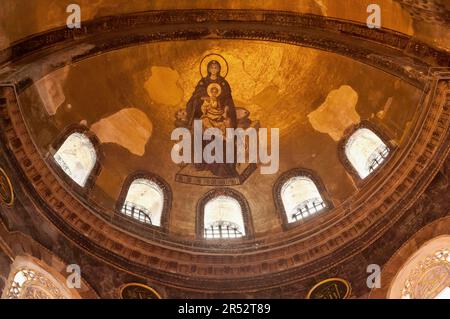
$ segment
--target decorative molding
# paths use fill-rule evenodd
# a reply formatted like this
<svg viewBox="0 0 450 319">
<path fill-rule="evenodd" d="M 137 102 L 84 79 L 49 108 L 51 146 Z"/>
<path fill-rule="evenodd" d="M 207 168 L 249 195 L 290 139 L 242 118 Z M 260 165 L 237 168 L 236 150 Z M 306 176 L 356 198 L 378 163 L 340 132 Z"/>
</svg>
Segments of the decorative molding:
<svg viewBox="0 0 450 319">
<path fill-rule="evenodd" d="M 67 266 L 70 262 L 63 261 L 55 252 L 45 247 L 30 236 L 18 231 L 10 231 L 0 219 L 0 240 L 3 240 L 8 250 L 8 254 L 11 263 L 10 266 L 19 263 L 22 265 L 27 264 L 34 265 L 50 272 L 54 277 L 66 279 L 67 275 Z M 84 274 L 81 279 L 81 287 L 76 289 L 76 293 L 82 298 L 94 299 L 98 299 L 99 295 L 86 280 Z M 8 273 L 8 277 L 12 279 L 12 273 L 17 273 L 17 267 L 12 267 Z M 7 291 L 6 287 L 11 281 L 7 280 L 4 291 L 5 295 Z M 65 280 L 63 282 L 65 286 Z"/>
<path fill-rule="evenodd" d="M 417 87 L 423 88 L 427 80 L 426 71 L 430 66 L 442 66 L 446 67 L 450 65 L 450 54 L 439 50 L 404 34 L 385 29 L 369 29 L 365 24 L 308 14 L 259 10 L 172 10 L 170 11 L 152 11 L 105 17 L 84 22 L 81 29 L 58 28 L 31 36 L 15 43 L 9 48 L 0 51 L 0 66 L 10 63 L 16 63 L 25 58 L 35 59 L 52 51 L 58 51 L 66 57 L 57 63 L 41 67 L 42 76 L 69 63 L 73 63 L 100 53 L 140 44 L 153 42 L 202 39 L 239 39 L 269 41 L 298 45 L 336 53 L 375 67 L 399 77 Z M 19 80 L 12 76 L 20 91 L 31 84 L 32 80 L 23 78 Z M 77 53 L 71 53 L 70 48 L 81 48 Z"/>
<path fill-rule="evenodd" d="M 402 299 L 431 299 L 435 297 L 445 288 L 450 284 L 450 280 L 448 279 L 450 271 L 450 260 L 449 247 L 434 252 L 428 256 L 416 266 L 416 268 L 411 271 L 409 276 L 405 282 L 401 293 Z M 423 289 L 425 285 L 429 289 Z"/>
</svg>

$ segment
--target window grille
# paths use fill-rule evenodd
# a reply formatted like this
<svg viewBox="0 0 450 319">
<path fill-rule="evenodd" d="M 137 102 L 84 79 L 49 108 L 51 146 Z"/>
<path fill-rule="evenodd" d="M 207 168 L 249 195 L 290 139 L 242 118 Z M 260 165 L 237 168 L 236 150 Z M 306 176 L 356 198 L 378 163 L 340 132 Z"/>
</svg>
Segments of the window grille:
<svg viewBox="0 0 450 319">
<path fill-rule="evenodd" d="M 326 206 L 322 199 L 320 198 L 317 198 L 313 199 L 307 200 L 301 203 L 297 206 L 296 211 L 292 216 L 292 218 L 296 220 L 300 220 L 316 213 L 320 211 L 326 207 Z"/>
<path fill-rule="evenodd" d="M 125 202 L 121 210 L 122 213 L 139 221 L 145 223 L 152 225 L 151 217 L 151 212 L 145 208 L 143 207 L 130 202 Z"/>
<path fill-rule="evenodd" d="M 234 223 L 226 221 L 217 221 L 205 227 L 204 232 L 205 238 L 210 239 L 233 238 L 239 238 L 244 236 L 240 229 L 238 225 Z"/>
</svg>

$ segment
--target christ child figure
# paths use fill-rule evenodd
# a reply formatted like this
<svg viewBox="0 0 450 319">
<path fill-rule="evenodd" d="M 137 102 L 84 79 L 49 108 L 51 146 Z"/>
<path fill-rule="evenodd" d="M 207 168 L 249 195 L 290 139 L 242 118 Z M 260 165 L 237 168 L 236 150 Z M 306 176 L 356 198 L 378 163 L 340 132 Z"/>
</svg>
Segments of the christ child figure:
<svg viewBox="0 0 450 319">
<path fill-rule="evenodd" d="M 218 128 L 222 132 L 222 136 L 225 137 L 226 135 L 226 128 L 231 127 L 231 120 L 229 116 L 229 110 L 228 106 L 222 106 L 219 97 L 221 93 L 221 88 L 219 84 L 215 83 L 211 83 L 207 88 L 208 97 L 202 98 L 203 102 L 201 109 L 203 115 L 201 117 L 203 129 L 214 128 Z"/>
</svg>

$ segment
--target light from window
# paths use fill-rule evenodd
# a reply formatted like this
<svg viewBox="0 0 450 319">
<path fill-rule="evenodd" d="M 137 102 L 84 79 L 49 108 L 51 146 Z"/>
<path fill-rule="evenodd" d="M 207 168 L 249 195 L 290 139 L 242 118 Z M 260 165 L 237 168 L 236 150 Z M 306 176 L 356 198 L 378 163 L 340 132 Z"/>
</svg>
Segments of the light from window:
<svg viewBox="0 0 450 319">
<path fill-rule="evenodd" d="M 443 289 L 434 299 L 450 299 L 450 287 L 447 287 Z"/>
<path fill-rule="evenodd" d="M 54 158 L 57 163 L 70 178 L 82 187 L 84 187 L 93 168 L 94 168 L 97 158 L 95 150 L 90 140 L 83 133 L 73 133 L 67 138 L 55 154 Z"/>
<path fill-rule="evenodd" d="M 289 223 L 300 220 L 314 214 L 326 208 L 326 206 L 315 184 L 310 178 L 303 176 L 297 176 L 289 179 L 281 188 L 281 196 L 287 219 Z"/>
<path fill-rule="evenodd" d="M 164 202 L 164 194 L 161 188 L 156 183 L 146 179 L 136 179 L 131 183 L 124 203 L 122 207 L 121 212 L 141 222 L 156 226 L 160 226 L 161 222 L 161 218 Z"/>
<path fill-rule="evenodd" d="M 245 236 L 245 229 L 241 206 L 235 198 L 228 196 L 217 196 L 205 204 L 204 211 L 204 234 L 205 238 L 210 239 L 233 238 L 239 238 Z"/>
<path fill-rule="evenodd" d="M 348 159 L 357 172 L 359 176 L 363 179 L 379 167 L 382 162 L 386 159 L 390 151 L 388 147 L 377 135 L 367 128 L 360 128 L 349 138 L 345 148 L 345 153 Z"/>
</svg>

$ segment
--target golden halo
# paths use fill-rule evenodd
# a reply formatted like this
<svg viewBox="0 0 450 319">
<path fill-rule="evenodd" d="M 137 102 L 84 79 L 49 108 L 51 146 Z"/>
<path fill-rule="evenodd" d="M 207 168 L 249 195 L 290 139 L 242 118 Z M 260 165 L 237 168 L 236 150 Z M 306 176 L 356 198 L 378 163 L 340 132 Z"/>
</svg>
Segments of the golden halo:
<svg viewBox="0 0 450 319">
<path fill-rule="evenodd" d="M 221 68 L 221 73 L 220 75 L 225 78 L 227 76 L 228 72 L 228 64 L 224 57 L 218 54 L 207 54 L 202 60 L 200 64 L 200 73 L 203 78 L 208 76 L 207 67 L 208 63 L 213 60 L 217 61 L 220 64 Z"/>
<path fill-rule="evenodd" d="M 211 90 L 214 88 L 215 88 L 219 91 L 218 92 L 217 96 L 220 96 L 221 94 L 221 86 L 217 83 L 213 83 L 209 84 L 207 88 L 207 92 L 208 96 L 212 96 Z"/>
</svg>

